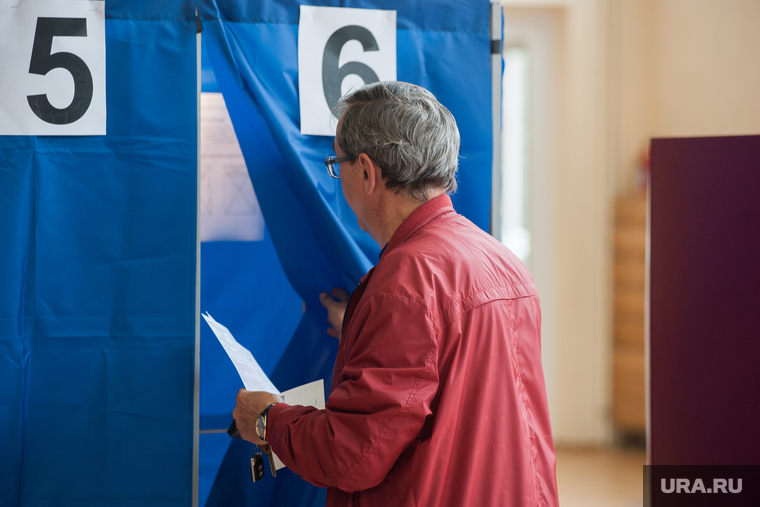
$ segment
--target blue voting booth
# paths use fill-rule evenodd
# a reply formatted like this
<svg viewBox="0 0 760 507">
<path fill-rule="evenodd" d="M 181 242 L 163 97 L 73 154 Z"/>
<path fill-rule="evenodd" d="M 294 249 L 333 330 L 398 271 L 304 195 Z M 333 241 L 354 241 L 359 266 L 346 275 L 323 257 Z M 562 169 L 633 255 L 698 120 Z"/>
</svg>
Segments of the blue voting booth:
<svg viewBox="0 0 760 507">
<path fill-rule="evenodd" d="M 0 136 L 0 504 L 4 506 L 97 506 L 137 504 L 148 506 L 190 505 L 192 501 L 193 411 L 195 352 L 197 140 L 195 3 L 176 0 L 157 3 L 130 1 L 107 2 L 105 20 L 107 136 Z"/>
<path fill-rule="evenodd" d="M 285 469 L 257 484 L 251 483 L 248 465 L 254 446 L 227 436 L 235 394 L 242 385 L 228 358 L 204 322 L 200 328 L 199 436 L 195 434 L 197 173 L 196 3 L 179 1 L 152 4 L 127 0 L 105 2 L 106 38 L 107 135 L 101 136 L 0 136 L 0 213 L 3 243 L 0 253 L 0 498 L 3 505 L 192 505 L 195 487 L 198 505 L 323 505 L 324 493 Z M 209 312 L 251 350 L 280 391 L 323 377 L 329 387 L 337 341 L 326 335 L 326 314 L 317 296 L 335 285 L 351 290 L 377 259 L 379 248 L 359 227 L 336 181 L 325 172 L 324 158 L 332 153 L 332 137 L 300 134 L 298 51 L 299 4 L 296 0 L 251 2 L 203 0 L 197 3 L 204 48 L 202 90 L 223 93 L 267 228 L 259 241 L 201 243 L 200 310 Z M 491 121 L 489 2 L 463 3 L 452 0 L 320 1 L 319 6 L 396 10 L 397 79 L 428 87 L 456 116 L 462 137 L 459 190 L 452 198 L 456 209 L 487 231 L 489 226 L 492 140 Z M 194 451 L 199 452 L 197 482 L 194 476 Z"/>
<path fill-rule="evenodd" d="M 332 153 L 332 137 L 300 134 L 298 52 L 299 2 L 253 3 L 219 1 L 205 3 L 199 10 L 204 29 L 203 38 L 219 89 L 224 95 L 268 229 L 268 234 L 291 286 L 305 304 L 305 311 L 293 336 L 269 375 L 281 391 L 322 377 L 329 387 L 337 342 L 326 335 L 326 313 L 318 302 L 318 294 L 336 285 L 351 290 L 367 270 L 376 262 L 379 248 L 359 227 L 340 190 L 340 182 L 329 177 L 322 161 Z M 490 8 L 488 3 L 468 5 L 452 1 L 422 2 L 320 2 L 325 6 L 397 10 L 397 79 L 428 87 L 455 115 L 462 135 L 460 189 L 453 197 L 455 207 L 481 227 L 488 230 L 491 169 Z M 209 493 L 206 506 L 247 505 L 255 501 L 273 505 L 318 505 L 324 502 L 324 492 L 307 484 L 287 470 L 281 470 L 276 478 L 252 485 L 247 467 L 254 447 L 244 441 L 221 442 L 227 450 Z M 204 368 L 201 378 L 201 397 L 214 383 Z M 203 460 L 204 438 L 215 439 L 219 437 L 200 435 Z M 203 265 L 210 261 L 203 250 Z M 265 344 L 267 336 L 257 337 Z"/>
</svg>

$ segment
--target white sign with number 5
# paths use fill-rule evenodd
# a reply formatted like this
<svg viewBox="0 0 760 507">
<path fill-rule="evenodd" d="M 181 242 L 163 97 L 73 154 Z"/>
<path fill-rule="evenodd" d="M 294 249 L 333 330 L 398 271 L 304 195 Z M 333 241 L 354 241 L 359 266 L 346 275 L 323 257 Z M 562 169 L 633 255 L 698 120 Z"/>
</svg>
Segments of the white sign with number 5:
<svg viewBox="0 0 760 507">
<path fill-rule="evenodd" d="M 105 47 L 105 1 L 11 0 L 0 2 L 0 135 L 106 135 Z"/>
<path fill-rule="evenodd" d="M 331 112 L 340 98 L 350 90 L 355 89 L 366 83 L 396 79 L 396 11 L 367 9 L 303 6 L 300 9 L 298 40 L 298 67 L 301 133 L 309 135 L 334 135 L 337 121 Z"/>
</svg>

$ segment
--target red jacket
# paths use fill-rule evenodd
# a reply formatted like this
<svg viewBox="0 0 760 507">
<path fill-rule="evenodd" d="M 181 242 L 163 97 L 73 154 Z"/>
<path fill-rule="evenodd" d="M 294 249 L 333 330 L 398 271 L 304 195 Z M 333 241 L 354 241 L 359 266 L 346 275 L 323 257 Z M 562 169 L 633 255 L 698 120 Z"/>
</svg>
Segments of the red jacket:
<svg viewBox="0 0 760 507">
<path fill-rule="evenodd" d="M 540 352 L 540 306 L 532 278 L 518 259 L 505 247 L 455 212 L 447 195 L 426 202 L 401 224 L 384 251 L 379 263 L 364 277 L 352 297 L 347 311 L 333 377 L 332 391 L 324 410 L 280 404 L 270 409 L 268 423 L 269 443 L 285 465 L 313 484 L 328 487 L 327 506 L 474 506 L 558 506 L 554 454 Z"/>
</svg>

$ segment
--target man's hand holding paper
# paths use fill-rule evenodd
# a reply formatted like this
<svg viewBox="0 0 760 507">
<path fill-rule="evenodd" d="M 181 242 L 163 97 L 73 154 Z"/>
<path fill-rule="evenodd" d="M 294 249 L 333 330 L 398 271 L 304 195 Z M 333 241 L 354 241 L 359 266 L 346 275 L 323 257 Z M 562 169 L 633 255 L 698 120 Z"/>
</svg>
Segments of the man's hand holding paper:
<svg viewBox="0 0 760 507">
<path fill-rule="evenodd" d="M 240 389 L 237 394 L 236 401 L 236 405 L 232 415 L 240 434 L 243 439 L 258 445 L 262 446 L 267 443 L 259 438 L 256 431 L 256 425 L 259 414 L 270 404 L 283 402 L 282 398 L 271 393 L 262 391 L 248 391 L 244 389 Z"/>
<path fill-rule="evenodd" d="M 271 454 L 269 447 L 265 441 L 258 437 L 256 427 L 259 416 L 270 404 L 283 402 L 293 405 L 313 406 L 323 410 L 325 405 L 324 392 L 324 385 L 321 379 L 292 389 L 282 393 L 278 390 L 263 371 L 249 350 L 238 343 L 228 329 L 206 313 L 202 315 L 231 359 L 240 376 L 245 388 L 238 391 L 235 408 L 233 412 L 234 425 L 243 439 L 258 445 L 265 454 Z M 272 455 L 276 470 L 285 467 L 276 455 Z"/>
</svg>

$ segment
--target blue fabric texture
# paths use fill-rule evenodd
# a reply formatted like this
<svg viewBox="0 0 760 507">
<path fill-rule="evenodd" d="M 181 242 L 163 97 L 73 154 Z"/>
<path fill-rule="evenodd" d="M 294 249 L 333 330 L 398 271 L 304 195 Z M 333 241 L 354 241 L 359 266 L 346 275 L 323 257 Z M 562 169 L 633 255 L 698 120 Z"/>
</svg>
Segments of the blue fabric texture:
<svg viewBox="0 0 760 507">
<path fill-rule="evenodd" d="M 201 312 L 208 312 L 231 330 L 238 341 L 253 352 L 265 373 L 271 375 L 290 341 L 302 317 L 302 301 L 292 288 L 283 271 L 267 229 L 260 241 L 224 241 L 204 242 L 201 246 Z M 200 506 L 205 505 L 218 472 L 232 441 L 224 430 L 231 424 L 236 391 L 243 387 L 241 379 L 223 348 L 207 325 L 203 322 L 201 326 L 200 377 L 200 437 L 198 501 Z M 202 48 L 201 77 L 201 92 L 217 94 L 220 90 L 203 43 Z M 237 490 L 226 490 L 225 496 L 235 495 Z M 245 469 L 235 471 L 245 473 Z"/>
<path fill-rule="evenodd" d="M 340 182 L 329 177 L 322 161 L 332 153 L 332 137 L 301 135 L 299 128 L 297 49 L 299 4 L 296 0 L 245 2 L 226 0 L 202 0 L 197 4 L 204 28 L 204 38 L 220 92 L 224 95 L 273 244 L 290 285 L 305 303 L 306 312 L 270 375 L 276 386 L 284 390 L 322 377 L 329 387 L 338 342 L 326 336 L 326 313 L 318 302 L 318 294 L 336 285 L 352 291 L 361 277 L 377 261 L 380 248 L 358 225 L 342 194 Z M 429 88 L 456 117 L 462 138 L 458 192 L 452 197 L 456 209 L 486 231 L 489 225 L 492 142 L 491 125 L 489 3 L 451 0 L 328 0 L 318 3 L 324 6 L 387 9 L 397 10 L 397 78 Z M 288 470 L 280 470 L 278 477 L 251 484 L 248 464 L 253 447 L 238 441 L 231 443 L 208 496 L 207 506 L 264 505 L 324 505 L 324 492 L 306 483 Z"/>
<path fill-rule="evenodd" d="M 87 137 L 0 137 L 0 417 L 0 504 L 12 506 L 190 505 L 192 497 L 193 401 L 195 324 L 197 145 L 195 4 L 181 0 L 153 3 L 108 0 L 106 7 L 107 136 Z"/>
</svg>

